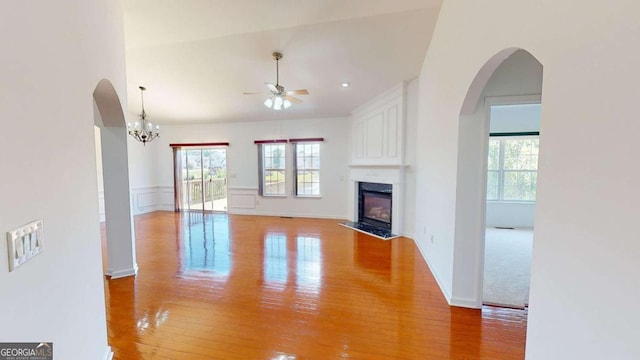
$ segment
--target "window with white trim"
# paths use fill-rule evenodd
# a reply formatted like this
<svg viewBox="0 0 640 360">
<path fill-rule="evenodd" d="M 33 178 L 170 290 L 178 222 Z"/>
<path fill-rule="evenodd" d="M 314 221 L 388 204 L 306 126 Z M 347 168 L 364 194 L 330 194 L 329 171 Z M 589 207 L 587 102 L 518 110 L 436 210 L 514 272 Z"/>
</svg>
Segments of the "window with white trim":
<svg viewBox="0 0 640 360">
<path fill-rule="evenodd" d="M 260 154 L 260 163 L 261 167 L 260 172 L 261 179 L 260 194 L 264 196 L 286 196 L 286 143 L 265 143 L 259 144 Z"/>
<path fill-rule="evenodd" d="M 536 198 L 537 174 L 539 150 L 539 136 L 520 136 L 514 137 L 506 136 L 504 137 L 491 137 L 489 142 L 487 184 L 487 201 L 505 201 L 534 202 Z"/>
<path fill-rule="evenodd" d="M 294 195 L 302 197 L 315 197 L 320 196 L 320 142 L 293 142 L 294 156 L 294 174 L 295 178 L 294 185 Z"/>
</svg>

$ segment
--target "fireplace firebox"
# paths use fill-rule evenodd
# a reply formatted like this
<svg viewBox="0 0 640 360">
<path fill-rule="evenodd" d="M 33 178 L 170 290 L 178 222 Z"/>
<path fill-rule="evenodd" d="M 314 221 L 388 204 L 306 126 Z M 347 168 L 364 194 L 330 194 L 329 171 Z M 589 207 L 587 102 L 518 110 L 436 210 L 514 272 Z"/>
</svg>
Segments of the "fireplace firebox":
<svg viewBox="0 0 640 360">
<path fill-rule="evenodd" d="M 362 182 L 358 182 L 356 198 L 357 200 L 358 217 L 356 222 L 346 222 L 340 223 L 341 225 L 385 240 L 390 240 L 399 236 L 392 233 L 393 185 L 391 184 Z"/>
<path fill-rule="evenodd" d="M 358 188 L 358 222 L 364 224 L 374 227 L 390 231 L 392 224 L 392 185 L 375 183 L 360 182 Z"/>
</svg>

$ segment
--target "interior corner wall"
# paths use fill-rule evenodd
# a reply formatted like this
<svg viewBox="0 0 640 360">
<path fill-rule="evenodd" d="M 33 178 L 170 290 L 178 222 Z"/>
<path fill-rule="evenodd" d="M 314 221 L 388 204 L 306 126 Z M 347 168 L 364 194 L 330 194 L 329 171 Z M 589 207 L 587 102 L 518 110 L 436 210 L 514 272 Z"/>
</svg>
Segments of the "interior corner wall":
<svg viewBox="0 0 640 360">
<path fill-rule="evenodd" d="M 419 85 L 418 78 L 407 83 L 406 90 L 405 134 L 405 139 L 404 143 L 405 149 L 405 166 L 404 179 L 405 183 L 404 192 L 404 207 L 403 211 L 404 215 L 404 235 L 413 238 L 415 229 L 416 176 L 416 148 L 418 139 L 417 134 L 418 108 Z"/>
<path fill-rule="evenodd" d="M 2 185 L 0 189 L 0 231 L 4 233 L 37 219 L 43 220 L 43 251 L 13 271 L 8 272 L 7 241 L 0 241 L 0 283 L 2 287 L 0 299 L 0 340 L 4 342 L 53 342 L 55 359 L 106 359 L 110 354 L 107 338 L 104 289 L 102 270 L 92 94 L 99 81 L 104 78 L 111 79 L 120 94 L 125 94 L 124 49 L 122 33 L 122 10 L 118 1 L 96 0 L 66 0 L 62 6 L 59 2 L 35 0 L 26 2 L 0 2 L 0 47 L 11 50 L 3 52 L 0 79 L 0 154 Z"/>
<path fill-rule="evenodd" d="M 349 156 L 347 122 L 345 118 L 316 119 L 223 123 L 213 124 L 167 125 L 161 127 L 161 137 L 154 141 L 157 168 L 156 173 L 157 184 L 160 189 L 169 189 L 173 195 L 173 156 L 169 143 L 229 142 L 227 156 L 228 212 L 232 214 L 328 218 L 339 219 L 347 219 L 347 164 Z M 324 141 L 321 146 L 321 198 L 295 197 L 291 195 L 292 172 L 288 170 L 286 176 L 288 193 L 286 197 L 263 197 L 258 195 L 258 162 L 257 147 L 253 140 L 301 138 L 312 138 L 323 137 Z M 287 163 L 290 170 L 292 163 L 292 153 L 291 146 L 287 146 Z M 171 201 L 173 207 L 173 199 L 166 199 Z"/>
<path fill-rule="evenodd" d="M 636 139 L 640 130 L 635 103 L 639 78 L 640 48 L 631 46 L 640 36 L 640 25 L 637 21 L 640 3 L 631 0 L 583 1 L 578 8 L 571 2 L 516 2 L 508 0 L 490 0 L 484 1 L 450 0 L 444 2 L 421 73 L 418 133 L 421 141 L 418 145 L 416 228 L 416 241 L 449 300 L 459 278 L 454 277 L 457 192 L 458 168 L 461 110 L 469 88 L 479 71 L 494 55 L 514 46 L 527 50 L 544 65 L 539 173 L 528 322 L 526 359 L 604 358 L 635 359 L 640 357 L 640 348 L 635 335 L 640 313 L 630 312 L 640 296 L 640 289 L 637 285 L 637 258 L 640 248 L 634 228 L 620 225 L 634 223 L 640 198 L 640 168 L 632 166 L 640 154 Z"/>
<path fill-rule="evenodd" d="M 171 211 L 174 209 L 173 204 L 173 185 L 161 186 L 158 179 L 158 156 L 159 138 L 151 142 L 144 144 L 136 140 L 132 136 L 127 136 L 128 153 L 131 188 L 131 201 L 133 214 L 137 215 L 160 210 Z M 138 115 L 130 113 L 124 113 L 128 121 L 135 121 Z M 164 137 L 164 127 L 162 127 L 160 133 Z"/>
<path fill-rule="evenodd" d="M 94 126 L 94 132 L 95 149 L 96 159 L 97 181 L 99 212 L 100 221 L 104 222 L 105 220 L 104 188 L 102 161 L 101 138 L 100 128 L 98 126 Z M 96 107 L 94 107 L 94 113 L 97 114 L 99 113 Z"/>
</svg>

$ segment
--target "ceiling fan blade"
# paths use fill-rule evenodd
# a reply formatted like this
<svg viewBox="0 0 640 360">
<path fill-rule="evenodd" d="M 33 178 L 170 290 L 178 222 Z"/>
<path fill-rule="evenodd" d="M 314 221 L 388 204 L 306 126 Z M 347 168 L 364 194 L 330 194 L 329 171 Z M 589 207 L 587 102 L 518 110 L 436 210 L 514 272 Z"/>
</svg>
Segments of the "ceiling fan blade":
<svg viewBox="0 0 640 360">
<path fill-rule="evenodd" d="M 259 94 L 262 95 L 266 93 L 264 92 L 244 92 L 243 95 L 255 95 Z"/>
<path fill-rule="evenodd" d="M 268 88 L 271 91 L 277 93 L 278 91 L 278 90 L 274 84 L 269 83 L 265 83 L 265 84 Z"/>
<path fill-rule="evenodd" d="M 295 90 L 287 91 L 286 94 L 289 95 L 308 95 L 309 93 L 307 89 L 298 89 L 300 90 Z"/>
<path fill-rule="evenodd" d="M 290 96 L 286 95 L 288 96 L 283 97 L 286 99 L 292 102 L 293 103 L 294 103 L 298 104 L 302 102 L 303 101 L 294 97 Z"/>
</svg>

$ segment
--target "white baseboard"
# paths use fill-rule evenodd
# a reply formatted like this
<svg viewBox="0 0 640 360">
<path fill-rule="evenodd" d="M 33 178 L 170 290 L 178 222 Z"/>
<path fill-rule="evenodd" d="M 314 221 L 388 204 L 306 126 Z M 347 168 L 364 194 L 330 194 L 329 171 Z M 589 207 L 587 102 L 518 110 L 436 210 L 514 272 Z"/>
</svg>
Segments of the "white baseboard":
<svg viewBox="0 0 640 360">
<path fill-rule="evenodd" d="M 110 346 L 108 346 L 105 352 L 104 360 L 112 360 L 114 356 L 114 355 L 113 351 L 112 351 Z"/>
<path fill-rule="evenodd" d="M 474 299 L 469 299 L 453 297 L 450 302 L 451 307 L 452 306 L 461 307 L 467 308 L 478 309 L 482 308 L 482 303 L 478 304 L 478 302 Z"/>
<path fill-rule="evenodd" d="M 242 211 L 246 209 L 239 209 L 229 209 L 228 214 L 237 215 L 250 215 L 259 216 L 282 217 L 307 218 L 329 219 L 340 220 L 344 221 L 346 217 L 343 215 L 324 215 L 314 214 L 292 213 L 278 213 L 258 211 Z"/>
<path fill-rule="evenodd" d="M 167 205 L 159 204 L 161 205 L 157 205 L 153 211 L 167 211 L 174 212 L 175 210 L 174 206 L 172 205 Z"/>
<path fill-rule="evenodd" d="M 445 299 L 450 306 L 462 307 L 467 308 L 477 309 L 482 308 L 482 303 L 480 303 L 475 299 L 452 297 L 446 290 L 443 286 L 441 281 L 437 275 L 433 270 L 433 268 L 430 263 L 423 250 L 414 239 L 414 242 L 419 250 L 423 259 L 424 259 L 430 271 L 434 277 Z"/>
<path fill-rule="evenodd" d="M 436 272 L 433 271 L 433 267 L 431 265 L 424 251 L 420 245 L 414 239 L 414 242 L 426 264 L 427 264 L 429 270 L 435 279 L 441 291 L 441 292 L 448 304 L 448 305 L 452 306 L 453 304 L 452 303 L 451 296 L 446 290 Z"/>
<path fill-rule="evenodd" d="M 136 276 L 138 271 L 138 267 L 136 263 L 133 268 L 129 269 L 116 270 L 108 269 L 105 271 L 105 275 L 109 276 L 112 279 L 116 279 L 131 276 Z"/>
</svg>

